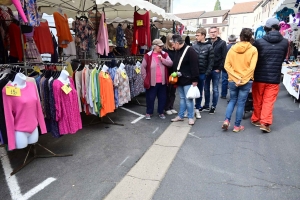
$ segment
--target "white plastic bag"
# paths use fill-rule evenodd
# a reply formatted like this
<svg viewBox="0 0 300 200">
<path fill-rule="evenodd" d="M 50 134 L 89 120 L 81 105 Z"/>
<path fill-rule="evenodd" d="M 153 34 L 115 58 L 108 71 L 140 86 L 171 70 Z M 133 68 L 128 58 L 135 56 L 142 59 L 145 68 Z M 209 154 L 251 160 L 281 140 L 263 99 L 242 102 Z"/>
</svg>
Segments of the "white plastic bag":
<svg viewBox="0 0 300 200">
<path fill-rule="evenodd" d="M 186 98 L 191 99 L 199 98 L 200 96 L 200 92 L 197 86 L 194 86 L 192 84 L 188 91 L 186 97 Z"/>
</svg>

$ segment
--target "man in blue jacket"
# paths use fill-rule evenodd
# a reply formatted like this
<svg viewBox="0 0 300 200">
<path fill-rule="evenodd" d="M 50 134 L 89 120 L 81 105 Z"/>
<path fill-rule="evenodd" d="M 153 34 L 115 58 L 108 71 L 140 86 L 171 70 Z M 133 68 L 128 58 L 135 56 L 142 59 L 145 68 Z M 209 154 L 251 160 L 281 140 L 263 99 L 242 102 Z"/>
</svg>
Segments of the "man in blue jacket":
<svg viewBox="0 0 300 200">
<path fill-rule="evenodd" d="M 204 106 L 199 110 L 202 111 L 209 111 L 209 114 L 213 114 L 215 113 L 215 109 L 217 105 L 219 96 L 219 88 L 218 90 L 219 85 L 220 73 L 223 68 L 224 68 L 224 64 L 227 52 L 227 47 L 226 42 L 219 37 L 218 36 L 219 32 L 217 27 L 212 27 L 209 29 L 209 33 L 211 41 L 214 51 L 214 64 L 212 70 L 210 74 L 206 75 L 205 86 L 205 102 Z M 210 85 L 212 81 L 213 89 L 213 94 L 212 105 L 213 106 L 209 107 L 210 101 Z"/>
<path fill-rule="evenodd" d="M 222 99 L 226 99 L 228 88 L 228 76 L 227 72 L 223 67 L 222 72 L 222 84 L 221 97 Z M 236 39 L 237 39 L 235 35 L 230 35 L 228 38 L 227 53 L 233 45 L 236 44 Z"/>
</svg>

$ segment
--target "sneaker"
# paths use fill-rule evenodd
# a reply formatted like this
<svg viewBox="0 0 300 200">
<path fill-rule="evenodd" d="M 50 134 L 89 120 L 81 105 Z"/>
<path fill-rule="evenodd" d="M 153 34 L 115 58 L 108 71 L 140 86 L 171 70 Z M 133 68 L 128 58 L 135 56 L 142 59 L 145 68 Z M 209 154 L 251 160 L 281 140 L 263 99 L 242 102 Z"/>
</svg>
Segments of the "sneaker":
<svg viewBox="0 0 300 200">
<path fill-rule="evenodd" d="M 209 114 L 214 114 L 215 112 L 215 107 L 212 106 L 210 110 L 209 109 Z"/>
<path fill-rule="evenodd" d="M 188 122 L 189 125 L 194 125 L 195 121 L 194 123 L 194 119 L 189 119 Z"/>
<path fill-rule="evenodd" d="M 170 111 L 174 114 L 175 114 L 179 113 L 174 109 L 173 109 Z"/>
<path fill-rule="evenodd" d="M 244 126 L 240 125 L 238 128 L 238 126 L 234 126 L 233 132 L 237 132 L 236 133 L 244 130 L 245 129 Z"/>
<path fill-rule="evenodd" d="M 199 110 L 197 109 L 195 109 L 195 115 L 197 119 L 201 119 L 201 115 Z"/>
<path fill-rule="evenodd" d="M 267 125 L 261 124 L 260 126 L 260 130 L 261 130 L 266 133 L 270 133 L 271 131 L 270 127 Z"/>
<path fill-rule="evenodd" d="M 187 110 L 184 114 L 184 118 L 188 118 Z"/>
<path fill-rule="evenodd" d="M 145 117 L 146 120 L 150 120 L 151 118 L 150 114 L 146 114 Z"/>
<path fill-rule="evenodd" d="M 210 108 L 208 107 L 203 107 L 198 110 L 201 112 L 206 111 L 210 111 Z"/>
<path fill-rule="evenodd" d="M 251 124 L 257 127 L 260 127 L 261 125 L 262 124 L 258 121 L 251 121 Z"/>
<path fill-rule="evenodd" d="M 226 99 L 226 96 L 222 96 L 219 98 L 223 99 Z"/>
<path fill-rule="evenodd" d="M 166 118 L 164 114 L 160 114 L 159 117 L 161 119 L 165 119 Z"/>
<path fill-rule="evenodd" d="M 167 110 L 166 113 L 168 115 L 172 115 L 173 114 L 171 110 Z"/>
<path fill-rule="evenodd" d="M 183 119 L 178 116 L 177 116 L 173 119 L 170 120 L 173 122 L 184 121 L 184 119 Z"/>
<path fill-rule="evenodd" d="M 228 119 L 227 119 L 223 122 L 222 129 L 224 130 L 228 130 L 228 128 L 230 125 L 230 123 Z"/>
</svg>

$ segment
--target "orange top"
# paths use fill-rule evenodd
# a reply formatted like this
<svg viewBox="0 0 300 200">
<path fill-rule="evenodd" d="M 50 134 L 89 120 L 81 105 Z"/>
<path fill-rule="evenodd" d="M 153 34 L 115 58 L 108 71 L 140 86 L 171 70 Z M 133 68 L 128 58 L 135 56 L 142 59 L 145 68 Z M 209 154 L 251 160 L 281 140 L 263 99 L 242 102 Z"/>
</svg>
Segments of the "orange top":
<svg viewBox="0 0 300 200">
<path fill-rule="evenodd" d="M 53 15 L 57 32 L 58 42 L 59 47 L 65 48 L 69 45 L 67 44 L 73 41 L 73 38 L 72 38 L 68 22 L 68 19 L 66 14 L 64 14 L 64 16 L 58 12 L 54 12 Z"/>
<path fill-rule="evenodd" d="M 44 22 L 40 22 L 40 26 L 34 28 L 34 35 L 33 37 L 40 54 L 49 53 L 49 54 L 53 54 L 54 52 L 54 48 L 52 38 L 48 24 L 48 22 L 46 21 Z"/>
<path fill-rule="evenodd" d="M 106 115 L 108 113 L 114 112 L 115 108 L 114 96 L 113 83 L 111 78 L 109 74 L 101 71 L 99 74 L 100 88 L 100 95 L 102 107 L 101 110 L 100 117 L 102 117 Z"/>
</svg>

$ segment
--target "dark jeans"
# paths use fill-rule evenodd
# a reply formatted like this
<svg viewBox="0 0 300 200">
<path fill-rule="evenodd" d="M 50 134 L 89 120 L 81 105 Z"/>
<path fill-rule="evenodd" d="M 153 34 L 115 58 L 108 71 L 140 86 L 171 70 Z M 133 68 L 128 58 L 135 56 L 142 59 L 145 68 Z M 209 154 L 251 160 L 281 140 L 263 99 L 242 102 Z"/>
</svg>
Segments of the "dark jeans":
<svg viewBox="0 0 300 200">
<path fill-rule="evenodd" d="M 205 86 L 205 106 L 203 107 L 209 107 L 210 101 L 210 84 L 212 80 L 213 91 L 213 95 L 212 106 L 215 107 L 217 106 L 219 96 L 218 85 L 219 87 L 220 72 L 216 72 L 214 69 L 207 77 L 206 75 Z"/>
<path fill-rule="evenodd" d="M 167 87 L 167 92 L 165 109 L 166 111 L 168 110 L 172 110 L 174 105 L 174 103 L 176 96 L 176 89 L 174 85 L 173 84 L 169 84 Z"/>
<path fill-rule="evenodd" d="M 226 70 L 224 68 L 222 71 L 222 84 L 221 97 L 225 97 L 227 96 L 228 86 L 228 74 Z"/>
<path fill-rule="evenodd" d="M 205 74 L 200 74 L 199 77 L 198 81 L 198 85 L 197 85 L 200 92 L 200 98 L 198 98 L 194 101 L 196 101 L 195 107 L 196 109 L 200 109 L 201 108 L 201 104 L 203 96 L 203 91 L 205 82 L 206 76 Z"/>
<path fill-rule="evenodd" d="M 163 114 L 166 101 L 166 91 L 167 87 L 165 83 L 165 85 L 162 85 L 162 83 L 158 83 L 154 86 L 152 86 L 148 89 L 146 89 L 146 101 L 147 105 L 146 114 L 148 114 L 152 115 L 154 111 L 154 103 L 157 96 L 158 99 L 158 108 L 157 112 L 160 114 Z"/>
</svg>

